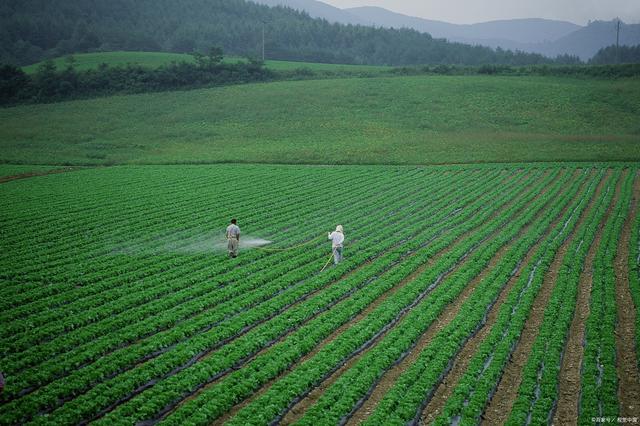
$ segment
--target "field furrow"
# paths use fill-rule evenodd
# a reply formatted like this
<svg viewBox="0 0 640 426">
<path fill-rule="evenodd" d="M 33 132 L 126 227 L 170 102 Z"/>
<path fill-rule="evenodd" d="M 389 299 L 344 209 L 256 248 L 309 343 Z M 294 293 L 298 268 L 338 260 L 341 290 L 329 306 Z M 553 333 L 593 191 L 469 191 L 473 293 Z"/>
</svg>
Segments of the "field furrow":
<svg viewBox="0 0 640 426">
<path fill-rule="evenodd" d="M 403 353 L 401 358 L 395 361 L 393 366 L 379 377 L 348 416 L 353 416 L 355 411 L 365 402 L 371 402 L 374 407 L 377 403 L 377 398 L 386 392 L 385 386 L 380 386 L 384 381 L 387 386 L 394 382 L 394 375 L 399 374 L 406 366 L 411 364 L 412 357 L 420 353 L 420 349 L 428 344 L 435 333 L 447 325 L 460 307 L 469 296 L 487 269 L 485 268 L 474 278 L 469 282 L 458 295 L 451 295 L 452 299 L 433 321 L 434 325 L 427 328 L 425 333 L 415 342 L 411 348 Z M 368 354 L 365 352 L 359 356 L 357 360 L 352 360 L 344 366 L 325 383 L 318 388 L 315 400 L 319 399 L 321 394 L 338 379 L 339 375 L 349 369 L 361 358 Z M 463 275 L 470 278 L 469 273 L 465 271 L 465 264 L 459 263 L 456 268 L 442 278 L 444 286 L 451 286 L 449 276 Z M 537 188 L 532 188 L 537 197 L 530 201 L 535 204 L 536 198 L 548 190 L 550 186 L 544 186 Z M 531 205 L 525 205 L 511 217 L 509 221 L 515 221 L 522 211 L 527 209 Z M 486 238 L 487 243 L 494 239 L 500 231 L 498 230 Z M 295 422 L 296 417 L 292 416 L 288 419 L 284 418 L 284 423 Z M 494 213 L 495 218 L 506 208 Z M 382 391 L 378 394 L 374 394 L 376 390 Z M 559 176 L 552 176 L 553 180 Z"/>
<path fill-rule="evenodd" d="M 400 247 L 393 253 L 391 253 L 391 257 L 387 260 L 397 264 L 397 260 L 402 257 L 404 253 L 407 249 L 407 247 Z M 300 334 L 300 330 L 303 330 L 313 326 L 313 323 L 322 323 L 324 318 L 328 315 L 326 313 L 315 320 L 313 321 L 315 322 L 305 324 L 302 328 L 297 330 L 295 334 Z M 276 345 L 272 348 L 269 349 L 270 354 L 272 354 L 277 351 L 273 348 L 281 347 L 284 343 L 285 346 L 287 342 L 282 342 L 277 345 Z M 211 377 L 207 382 L 213 383 L 218 381 L 222 376 L 218 377 L 218 375 Z M 366 276 L 359 276 L 357 277 L 355 276 L 351 278 L 356 282 L 356 283 L 361 281 L 355 281 L 357 280 L 361 280 L 365 279 L 365 281 L 367 280 Z M 371 292 L 370 294 L 365 294 L 364 296 L 368 298 L 374 296 L 381 289 L 379 289 L 375 292 Z M 418 244 L 418 247 L 423 244 L 419 243 L 422 240 L 418 239 L 412 244 Z M 360 295 L 360 292 L 355 299 L 358 300 L 362 300 L 363 295 Z M 251 336 L 246 337 L 251 340 L 251 342 L 255 341 L 256 339 Z M 294 336 L 290 336 L 286 339 L 298 339 L 298 337 Z M 459 221 L 464 223 L 464 218 L 454 218 Z M 171 405 L 170 403 L 169 408 L 165 407 L 162 411 L 170 410 Z M 476 201 L 476 203 L 480 204 L 482 199 Z M 466 213 L 470 215 L 473 211 L 473 209 L 469 209 L 472 211 Z M 269 330 L 272 331 L 274 327 L 269 327 Z M 161 389 L 156 392 L 161 393 Z M 350 299 L 354 299 L 353 295 Z M 375 267 L 376 265 L 375 264 L 371 267 Z M 251 361 L 256 363 L 256 360 Z M 424 248 L 421 250 L 423 251 L 426 249 Z M 188 394 L 185 396 L 187 397 L 190 395 Z M 490 196 L 491 194 L 492 193 L 487 194 Z M 345 286 L 344 282 L 342 286 Z M 368 283 L 371 284 L 370 280 Z M 378 267 L 381 265 L 377 265 Z M 360 275 L 362 274 L 358 274 L 356 275 Z M 434 231 L 433 229 L 432 232 Z M 363 302 L 358 302 L 361 303 Z"/>
<path fill-rule="evenodd" d="M 430 300 L 431 293 L 443 287 L 440 284 L 448 274 L 450 274 L 454 269 L 445 270 L 445 275 L 432 275 L 433 271 L 429 268 L 429 273 L 418 277 L 413 281 L 418 283 L 425 278 L 429 279 L 429 275 L 434 276 L 435 282 L 438 286 L 432 289 L 429 287 L 429 292 L 414 300 L 414 302 L 411 306 L 411 310 L 407 310 L 403 315 L 396 318 L 392 325 L 397 324 L 408 313 L 413 312 L 415 307 L 422 303 L 424 297 L 426 297 L 425 301 Z M 491 221 L 487 222 L 488 221 L 483 222 L 487 230 L 483 232 L 489 232 L 477 240 L 477 244 L 468 245 L 469 249 L 462 251 L 462 256 L 458 257 L 456 263 L 452 264 L 454 265 L 463 261 L 467 262 L 466 258 L 482 244 L 488 239 L 491 234 L 491 223 L 494 226 L 499 226 L 503 220 L 501 217 L 494 217 Z M 387 332 L 395 333 L 394 328 L 390 327 L 388 329 L 376 336 L 376 340 L 367 341 L 366 346 L 359 348 L 351 355 L 339 364 L 340 365 L 351 358 L 364 352 L 363 357 L 368 357 L 368 348 L 373 347 L 375 348 L 381 345 L 372 346 L 378 339 L 383 340 L 387 338 Z M 522 204 L 518 205 L 516 205 L 511 207 L 511 212 L 519 210 L 522 206 Z M 459 247 L 465 247 L 469 240 L 462 240 L 458 246 Z M 323 381 L 325 381 L 331 377 L 336 371 L 330 371 L 330 372 Z M 345 337 L 341 335 L 335 341 L 339 341 Z M 520 203 L 525 202 L 526 198 L 525 196 L 523 200 L 519 200 Z M 359 364 L 362 357 L 358 357 L 357 360 Z M 511 214 L 505 213 L 506 218 Z M 478 238 L 477 232 L 474 237 Z M 348 332 L 354 329 L 351 327 Z M 507 212 L 510 208 L 506 208 Z M 241 423 L 240 419 L 237 423 Z M 246 416 L 243 418 L 246 420 Z"/>
<path fill-rule="evenodd" d="M 592 185 L 595 171 L 579 171 L 583 178 L 575 181 L 577 185 L 570 192 L 573 198 L 553 221 L 543 235 L 529 250 L 525 256 L 518 264 L 511 277 L 488 314 L 485 322 L 478 331 L 464 346 L 452 364 L 451 369 L 443 378 L 422 412 L 421 424 L 429 424 L 442 414 L 447 404 L 450 413 L 445 414 L 446 418 L 452 418 L 454 402 L 450 402 L 458 385 L 462 380 L 471 381 L 470 373 L 474 370 L 470 367 L 474 360 L 484 355 L 483 362 L 486 362 L 486 356 L 491 350 L 495 351 L 495 346 L 480 352 L 480 345 L 488 346 L 490 333 L 497 333 L 497 324 L 501 317 L 508 318 L 505 314 L 515 312 L 515 302 L 521 298 L 526 287 L 514 290 L 520 281 L 526 278 L 526 283 L 531 284 L 533 277 L 532 273 L 540 273 L 540 256 L 548 252 L 552 243 L 559 240 L 561 233 L 553 234 L 557 230 L 561 232 L 567 232 L 567 224 L 575 214 L 577 207 L 585 203 L 584 199 L 588 188 Z M 506 333 L 500 329 L 501 337 L 506 337 Z M 460 399 L 458 390 L 456 397 Z M 585 176 L 588 172 L 590 177 Z M 466 394 L 465 399 L 470 395 Z M 513 297 L 517 294 L 518 298 Z"/>
<path fill-rule="evenodd" d="M 7 381 L 0 397 L 0 425 L 40 424 L 154 425 L 381 424 L 528 424 L 588 422 L 594 416 L 636 416 L 640 391 L 640 206 L 640 176 L 637 164 L 562 164 L 542 163 L 422 166 L 282 166 L 278 165 L 128 166 L 83 169 L 9 181 L 0 185 L 0 195 L 7 205 L 0 212 L 0 370 Z M 242 232 L 240 256 L 229 259 L 223 234 L 230 218 L 237 216 Z M 340 223 L 345 229 L 344 260 L 333 266 L 327 233 Z"/>
<path fill-rule="evenodd" d="M 551 298 L 553 291 L 556 287 L 561 266 L 575 240 L 580 238 L 580 229 L 584 228 L 594 208 L 599 202 L 600 197 L 610 177 L 606 177 L 600 181 L 586 207 L 582 212 L 575 226 L 578 231 L 571 233 L 555 251 L 552 261 L 544 275 L 542 282 L 529 310 L 526 322 L 508 359 L 509 361 L 504 370 L 499 376 L 499 380 L 488 405 L 484 411 L 484 421 L 488 424 L 504 423 L 512 408 L 517 395 L 513 390 L 518 388 L 522 382 L 522 369 L 527 360 L 540 329 L 544 316 L 544 312 Z"/>
<path fill-rule="evenodd" d="M 640 409 L 640 373 L 637 362 L 638 356 L 635 338 L 635 325 L 637 321 L 636 311 L 631 293 L 630 276 L 632 270 L 629 265 L 631 249 L 632 224 L 638 220 L 638 205 L 640 201 L 640 177 L 635 171 L 634 176 L 632 195 L 630 202 L 630 209 L 621 232 L 615 263 L 616 291 L 617 318 L 615 334 L 616 338 L 616 363 L 618 382 L 618 397 L 620 405 L 620 417 L 633 418 Z"/>
</svg>

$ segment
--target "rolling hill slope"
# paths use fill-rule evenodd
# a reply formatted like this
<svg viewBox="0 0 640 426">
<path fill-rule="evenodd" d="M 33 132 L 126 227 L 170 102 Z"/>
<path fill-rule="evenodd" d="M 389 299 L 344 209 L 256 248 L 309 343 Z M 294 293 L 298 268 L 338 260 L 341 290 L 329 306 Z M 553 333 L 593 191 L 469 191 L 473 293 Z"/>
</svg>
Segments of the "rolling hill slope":
<svg viewBox="0 0 640 426">
<path fill-rule="evenodd" d="M 408 77 L 326 80 L 250 84 L 212 89 L 124 96 L 44 105 L 33 105 L 0 109 L 0 162 L 39 164 L 190 163 L 246 162 L 336 164 L 420 164 L 474 162 L 640 160 L 640 127 L 637 120 L 640 109 L 640 83 L 636 80 L 583 80 L 564 78 L 474 76 L 454 77 Z"/>
<path fill-rule="evenodd" d="M 346 10 L 338 8 L 316 0 L 251 0 L 256 3 L 271 6 L 284 6 L 308 13 L 311 17 L 325 19 L 328 21 L 343 24 L 368 25 L 367 21 L 362 19 Z"/>
</svg>

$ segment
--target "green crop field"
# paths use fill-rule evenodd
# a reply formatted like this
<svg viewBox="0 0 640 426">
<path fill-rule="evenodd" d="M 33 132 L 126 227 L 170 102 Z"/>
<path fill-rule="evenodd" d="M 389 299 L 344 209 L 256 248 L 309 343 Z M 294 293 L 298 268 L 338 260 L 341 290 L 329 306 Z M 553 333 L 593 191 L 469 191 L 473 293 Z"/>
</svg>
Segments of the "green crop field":
<svg viewBox="0 0 640 426">
<path fill-rule="evenodd" d="M 80 164 L 219 163 L 223 162 L 341 164 L 410 164 L 555 161 L 640 161 L 640 81 L 555 78 L 547 77 L 445 76 L 420 76 L 278 82 L 188 91 L 111 97 L 46 105 L 31 105 L 0 109 L 0 162 L 35 164 Z"/>
<path fill-rule="evenodd" d="M 0 370 L 6 382 L 0 397 L 0 425 L 34 424 L 165 425 L 323 425 L 596 424 L 640 417 L 640 101 L 640 81 L 519 76 L 385 76 L 386 68 L 268 61 L 267 67 L 284 71 L 305 67 L 324 74 L 319 80 L 285 81 L 0 108 Z M 147 53 L 115 52 L 76 56 L 78 69 L 133 63 L 153 67 L 190 56 Z M 344 261 L 333 266 L 328 232 L 340 223 L 345 229 Z M 224 229 L 237 216 L 242 233 L 239 257 L 227 256 Z M 333 72 L 372 77 L 326 79 Z"/>
<path fill-rule="evenodd" d="M 112 66 L 124 66 L 131 64 L 154 68 L 174 62 L 193 62 L 193 55 L 161 52 L 138 52 L 116 51 L 112 52 L 82 53 L 73 55 L 75 69 L 84 70 L 97 69 L 102 63 Z M 305 68 L 315 71 L 344 72 L 378 72 L 391 69 L 392 67 L 378 66 L 330 64 L 266 60 L 266 66 L 272 70 L 283 71 Z M 61 69 L 67 66 L 68 56 L 53 59 L 56 68 Z M 27 73 L 32 74 L 36 72 L 41 63 L 36 63 L 22 68 Z M 230 62 L 243 61 L 246 59 L 235 57 L 229 57 L 224 59 Z"/>
<path fill-rule="evenodd" d="M 54 166 L 44 166 L 22 165 L 0 164 L 0 178 L 7 177 L 11 177 L 31 173 L 42 173 L 58 168 Z"/>
<path fill-rule="evenodd" d="M 640 164 L 537 164 L 417 166 L 195 165 L 106 167 L 0 183 L 0 368 L 7 382 L 0 400 L 0 424 L 231 424 L 368 425 L 411 424 L 504 424 L 591 424 L 594 417 L 637 417 L 638 343 L 640 339 L 639 227 Z M 231 216 L 237 216 L 242 231 L 240 255 L 232 260 L 226 255 L 223 232 Z M 344 262 L 324 269 L 332 250 L 326 234 L 341 223 L 345 230 Z M 233 121 L 233 113 L 219 105 L 231 102 L 213 90 L 192 94 L 197 103 L 215 97 L 216 114 Z M 121 105 L 119 98 L 58 106 L 79 114 L 94 102 L 103 106 Z M 48 105 L 11 110 L 54 114 Z M 94 126 L 115 126 L 106 113 Z M 158 103 L 148 101 L 144 112 L 151 118 Z M 412 83 L 437 86 L 440 80 L 416 80 Z M 512 105 L 513 121 L 526 119 Z M 134 106 L 120 114 L 134 116 L 140 112 Z M 540 91 L 551 82 L 531 81 Z M 175 108 L 176 122 L 183 120 L 181 108 Z M 273 242 L 256 248 L 258 238 Z M 469 112 L 468 120 L 482 121 Z"/>
</svg>

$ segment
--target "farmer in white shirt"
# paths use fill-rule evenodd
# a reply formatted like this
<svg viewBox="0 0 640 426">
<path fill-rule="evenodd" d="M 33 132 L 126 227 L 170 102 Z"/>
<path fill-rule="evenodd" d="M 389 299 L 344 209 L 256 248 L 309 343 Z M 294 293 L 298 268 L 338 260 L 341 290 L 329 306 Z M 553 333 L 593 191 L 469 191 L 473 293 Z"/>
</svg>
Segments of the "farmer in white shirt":
<svg viewBox="0 0 640 426">
<path fill-rule="evenodd" d="M 332 241 L 332 248 L 334 260 L 334 264 L 338 264 L 342 259 L 342 252 L 344 239 L 343 228 L 341 225 L 338 225 L 335 231 L 328 234 L 328 239 Z"/>
<path fill-rule="evenodd" d="M 226 230 L 226 238 L 228 241 L 228 248 L 229 256 L 233 258 L 237 257 L 240 237 L 240 229 L 237 225 L 237 220 L 232 218 L 231 223 Z"/>
</svg>

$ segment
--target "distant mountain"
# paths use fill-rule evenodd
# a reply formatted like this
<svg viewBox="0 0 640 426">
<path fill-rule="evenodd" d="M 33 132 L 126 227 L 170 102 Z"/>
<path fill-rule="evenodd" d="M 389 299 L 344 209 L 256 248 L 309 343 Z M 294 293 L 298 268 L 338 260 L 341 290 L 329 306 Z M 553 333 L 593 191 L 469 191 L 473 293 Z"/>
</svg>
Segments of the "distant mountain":
<svg viewBox="0 0 640 426">
<path fill-rule="evenodd" d="M 615 43 L 616 21 L 595 21 L 584 27 L 569 22 L 540 19 L 520 19 L 496 21 L 467 25 L 459 25 L 407 16 L 376 7 L 360 7 L 345 10 L 371 25 L 389 28 L 410 28 L 429 33 L 434 37 L 463 43 L 535 53 L 553 57 L 559 55 L 567 54 L 580 57 L 584 61 L 594 56 L 600 49 Z M 622 23 L 620 35 L 620 44 L 632 46 L 640 44 L 640 24 L 629 25 Z"/>
<path fill-rule="evenodd" d="M 580 27 L 576 30 L 562 37 L 546 41 L 529 43 L 510 40 L 497 39 L 476 40 L 452 37 L 448 40 L 472 44 L 477 44 L 492 47 L 501 47 L 505 49 L 518 50 L 531 53 L 538 53 L 550 57 L 567 54 L 578 57 L 584 61 L 591 59 L 599 50 L 608 46 L 615 45 L 617 21 L 595 21 L 584 27 Z M 640 24 L 627 24 L 621 23 L 620 34 L 620 45 L 635 46 L 640 45 Z"/>
<path fill-rule="evenodd" d="M 322 2 L 314 0 L 250 0 L 256 3 L 271 6 L 284 6 L 308 13 L 310 17 L 324 19 L 332 23 L 351 24 L 355 24 L 368 25 L 365 21 L 345 10 L 337 8 Z"/>
<path fill-rule="evenodd" d="M 485 40 L 505 40 L 518 43 L 537 43 L 556 40 L 581 28 L 580 26 L 569 22 L 540 19 L 520 19 L 495 21 L 466 25 L 454 24 L 409 16 L 397 13 L 378 7 L 359 7 L 345 10 L 351 14 L 372 25 L 399 28 L 410 28 L 429 33 L 434 37 L 441 38 L 446 38 L 453 41 L 470 41 L 477 42 Z"/>
<path fill-rule="evenodd" d="M 600 49 L 611 45 L 615 45 L 617 21 L 595 21 L 586 26 L 551 43 L 545 43 L 535 46 L 527 46 L 523 51 L 540 53 L 554 56 L 565 52 L 570 54 L 579 56 L 581 59 L 586 60 L 594 56 Z M 620 45 L 624 45 L 631 46 L 640 45 L 640 24 L 632 24 L 632 25 L 621 23 L 620 34 Z"/>
<path fill-rule="evenodd" d="M 312 17 L 345 24 L 355 24 L 389 28 L 407 28 L 428 33 L 433 37 L 461 43 L 537 53 L 552 57 L 565 54 L 577 56 L 586 61 L 592 57 L 600 49 L 615 43 L 615 29 L 616 21 L 595 21 L 584 27 L 569 22 L 544 19 L 525 19 L 501 20 L 467 25 L 453 24 L 445 22 L 409 16 L 378 7 L 363 7 L 340 9 L 316 0 L 253 0 L 259 3 L 270 5 L 284 5 L 307 13 Z M 621 24 L 620 44 L 632 46 L 640 44 L 640 24 L 631 25 Z"/>
</svg>

